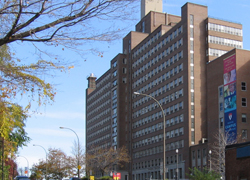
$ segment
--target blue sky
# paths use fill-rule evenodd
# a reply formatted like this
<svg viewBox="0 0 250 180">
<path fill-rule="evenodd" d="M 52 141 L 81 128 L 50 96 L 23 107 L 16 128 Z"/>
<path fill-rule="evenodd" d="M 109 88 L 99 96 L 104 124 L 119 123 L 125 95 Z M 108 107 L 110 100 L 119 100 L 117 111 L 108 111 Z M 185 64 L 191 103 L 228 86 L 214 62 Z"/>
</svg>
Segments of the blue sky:
<svg viewBox="0 0 250 180">
<path fill-rule="evenodd" d="M 41 147 L 33 146 L 33 144 L 41 145 L 47 150 L 50 148 L 55 148 L 63 150 L 66 154 L 71 155 L 71 149 L 76 138 L 75 134 L 72 131 L 59 129 L 60 126 L 67 127 L 73 129 L 78 135 L 81 143 L 85 145 L 85 91 L 87 87 L 87 77 L 92 73 L 99 77 L 110 68 L 110 62 L 117 54 L 122 52 L 122 38 L 110 44 L 103 42 L 97 42 L 93 45 L 100 48 L 105 51 L 102 58 L 96 55 L 88 54 L 84 57 L 80 57 L 78 54 L 66 50 L 63 55 L 67 58 L 77 61 L 77 66 L 68 73 L 59 73 L 56 77 L 47 79 L 59 85 L 56 86 L 57 92 L 54 103 L 38 109 L 41 114 L 33 114 L 27 121 L 26 130 L 29 136 L 32 139 L 28 146 L 19 150 L 19 155 L 24 157 L 18 157 L 17 160 L 19 167 L 23 167 L 27 166 L 26 158 L 28 159 L 30 169 L 33 163 L 38 163 L 39 159 L 45 159 L 45 152 Z M 249 21 L 250 17 L 249 8 L 250 10 L 250 4 L 249 0 L 194 0 L 190 2 L 208 6 L 208 15 L 212 17 L 239 23 L 243 24 L 243 48 L 249 50 L 250 48 L 250 32 L 250 25 Z M 181 7 L 187 2 L 183 0 L 163 0 L 163 12 L 166 12 L 170 14 L 179 15 L 181 14 Z M 124 36 L 131 31 L 135 31 L 135 25 L 140 19 L 139 5 L 138 7 L 138 11 L 135 15 L 136 20 L 128 29 L 124 34 Z M 21 46 L 17 51 L 17 56 L 25 57 L 31 60 L 30 56 L 22 52 L 27 52 L 28 46 Z M 62 54 L 62 51 L 58 49 L 53 52 Z M 28 51 L 32 53 L 32 49 Z"/>
</svg>

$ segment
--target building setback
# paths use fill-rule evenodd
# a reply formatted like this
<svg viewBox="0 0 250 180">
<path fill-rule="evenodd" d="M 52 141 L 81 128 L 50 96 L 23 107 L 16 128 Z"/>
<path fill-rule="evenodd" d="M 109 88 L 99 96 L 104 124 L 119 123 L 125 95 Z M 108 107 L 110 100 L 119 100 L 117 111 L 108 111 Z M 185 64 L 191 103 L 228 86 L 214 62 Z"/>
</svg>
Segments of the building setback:
<svg viewBox="0 0 250 180">
<path fill-rule="evenodd" d="M 208 153 L 214 140 L 214 135 L 220 128 L 224 130 L 230 124 L 224 125 L 225 120 L 224 103 L 228 98 L 219 96 L 219 88 L 227 85 L 223 83 L 224 67 L 223 60 L 232 54 L 236 54 L 236 62 L 237 72 L 244 77 L 246 62 L 250 62 L 246 55 L 248 51 L 243 50 L 242 35 L 242 25 L 208 17 L 206 6 L 190 3 L 186 3 L 181 9 L 181 16 L 153 11 L 143 10 L 148 12 L 135 27 L 136 31 L 132 31 L 123 38 L 123 53 L 116 56 L 111 62 L 110 69 L 98 79 L 92 75 L 88 79 L 88 87 L 86 91 L 86 147 L 89 152 L 91 147 L 100 148 L 110 147 L 119 148 L 125 145 L 128 149 L 131 157 L 131 162 L 123 168 L 116 167 L 116 171 L 122 172 L 122 180 L 144 180 L 150 178 L 161 179 L 163 156 L 163 117 L 161 109 L 152 98 L 140 95 L 135 95 L 134 91 L 152 96 L 161 104 L 165 115 L 165 134 L 166 178 L 173 179 L 176 175 L 177 161 L 178 163 L 178 179 L 184 179 L 190 168 L 195 167 L 202 169 L 208 166 Z M 237 131 L 239 135 L 244 130 L 249 131 L 249 125 L 246 129 L 243 123 L 238 123 L 242 117 L 249 114 L 240 107 L 241 100 L 238 96 L 246 91 L 237 94 Z M 244 82 L 247 84 L 248 79 L 237 79 L 237 93 Z M 95 176 L 100 176 L 97 171 Z M 232 109 L 227 109 L 229 113 Z M 226 130 L 231 133 L 231 129 Z M 157 4 L 158 8 L 162 6 Z"/>
</svg>

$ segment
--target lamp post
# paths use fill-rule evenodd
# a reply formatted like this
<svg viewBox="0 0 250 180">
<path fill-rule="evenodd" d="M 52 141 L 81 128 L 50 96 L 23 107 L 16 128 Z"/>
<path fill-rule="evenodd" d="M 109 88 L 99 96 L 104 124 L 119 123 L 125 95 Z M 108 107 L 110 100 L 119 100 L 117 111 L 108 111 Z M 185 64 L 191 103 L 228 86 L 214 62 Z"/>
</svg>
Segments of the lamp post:
<svg viewBox="0 0 250 180">
<path fill-rule="evenodd" d="M 176 149 L 176 156 L 177 160 L 176 169 L 176 176 L 177 178 L 176 179 L 178 180 L 178 149 Z"/>
<path fill-rule="evenodd" d="M 165 164 L 166 166 L 165 161 L 165 114 L 163 109 L 161 105 L 158 100 L 157 100 L 153 97 L 149 95 L 140 93 L 138 92 L 134 92 L 135 95 L 139 95 L 146 96 L 152 99 L 158 104 L 161 109 L 163 117 L 163 180 L 165 180 Z"/>
<path fill-rule="evenodd" d="M 27 158 L 23 156 L 18 155 L 17 157 L 22 157 L 26 159 L 27 163 L 27 168 L 28 172 L 27 170 L 27 176 L 29 176 L 29 162 Z"/>
<path fill-rule="evenodd" d="M 42 148 L 43 149 L 44 149 L 46 156 L 46 170 L 45 179 L 47 180 L 47 168 L 48 170 L 47 166 L 48 168 L 47 159 L 47 152 L 43 146 L 39 145 L 33 144 L 33 146 L 38 146 Z"/>
<path fill-rule="evenodd" d="M 213 151 L 209 150 L 209 154 L 210 162 L 210 173 L 211 171 L 211 163 L 212 165 L 211 160 L 211 156 L 212 152 Z"/>
<path fill-rule="evenodd" d="M 79 149 L 80 147 L 79 138 L 76 132 L 73 130 L 69 128 L 65 127 L 60 127 L 60 129 L 66 129 L 70 130 L 75 133 L 76 136 L 78 141 L 78 145 L 77 158 L 77 170 L 78 178 L 80 178 L 80 171 L 79 171 L 81 167 L 80 166 L 79 157 L 80 159 L 79 154 Z"/>
</svg>

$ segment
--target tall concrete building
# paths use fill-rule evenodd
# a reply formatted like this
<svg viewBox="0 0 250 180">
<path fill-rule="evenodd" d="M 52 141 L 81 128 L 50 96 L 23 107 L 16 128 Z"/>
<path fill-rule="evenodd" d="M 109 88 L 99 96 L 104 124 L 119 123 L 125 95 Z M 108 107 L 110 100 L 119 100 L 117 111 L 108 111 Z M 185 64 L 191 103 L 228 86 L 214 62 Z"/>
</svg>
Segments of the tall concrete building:
<svg viewBox="0 0 250 180">
<path fill-rule="evenodd" d="M 165 123 L 165 174 L 167 179 L 174 179 L 177 175 L 179 179 L 185 179 L 185 174 L 189 172 L 189 168 L 195 167 L 202 169 L 208 166 L 208 154 L 213 138 L 213 134 L 221 128 L 231 133 L 231 129 L 226 129 L 224 122 L 229 121 L 224 118 L 232 110 L 230 109 L 225 113 L 224 106 L 229 97 L 219 97 L 220 87 L 226 88 L 227 84 L 223 83 L 223 58 L 239 53 L 236 59 L 238 63 L 244 54 L 242 40 L 242 24 L 225 21 L 208 17 L 206 6 L 191 3 L 187 3 L 181 7 L 181 16 L 178 16 L 160 12 L 145 10 L 146 4 L 142 5 L 142 13 L 148 12 L 135 27 L 136 30 L 129 33 L 123 38 L 123 52 L 115 57 L 111 62 L 110 69 L 98 79 L 92 75 L 88 79 L 88 87 L 86 91 L 86 147 L 89 152 L 93 146 L 97 148 L 110 147 L 119 148 L 125 145 L 128 149 L 131 157 L 131 162 L 121 169 L 117 168 L 122 175 L 122 180 L 143 180 L 151 178 L 156 179 L 161 179 L 163 166 L 164 132 L 163 114 L 161 108 L 153 98 L 157 100 L 164 111 Z M 242 115 L 237 114 L 238 119 L 249 115 L 246 111 L 242 111 Z M 238 88 L 242 85 L 241 80 L 236 82 Z M 236 70 L 243 73 L 243 67 Z M 233 133 L 241 133 L 241 129 L 239 129 Z M 246 85 L 248 80 L 246 79 L 242 81 Z M 236 127 L 243 128 L 244 123 Z M 249 131 L 248 126 L 244 130 Z M 134 92 L 140 93 L 138 96 Z M 96 172 L 96 176 L 101 175 Z"/>
</svg>

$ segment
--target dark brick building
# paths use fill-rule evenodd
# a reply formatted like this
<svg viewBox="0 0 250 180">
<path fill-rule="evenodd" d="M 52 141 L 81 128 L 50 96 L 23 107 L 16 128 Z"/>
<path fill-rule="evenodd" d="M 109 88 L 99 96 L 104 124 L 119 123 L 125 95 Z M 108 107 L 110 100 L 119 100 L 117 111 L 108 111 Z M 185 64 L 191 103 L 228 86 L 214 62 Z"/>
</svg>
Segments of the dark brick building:
<svg viewBox="0 0 250 180">
<path fill-rule="evenodd" d="M 243 143 L 226 146 L 226 179 L 229 180 L 249 180 L 250 178 L 250 170 L 249 172 L 250 166 L 250 142 L 247 142 Z"/>
<path fill-rule="evenodd" d="M 250 82 L 248 69 L 250 61 L 249 51 L 241 50 L 243 46 L 242 39 L 242 24 L 225 21 L 208 17 L 208 7 L 191 3 L 187 3 L 181 7 L 181 16 L 162 13 L 160 9 L 156 11 L 146 11 L 136 26 L 134 31 L 129 32 L 123 39 L 123 52 L 111 60 L 110 69 L 98 79 L 92 75 L 87 79 L 89 83 L 86 92 L 86 143 L 87 151 L 90 151 L 93 146 L 98 148 L 111 147 L 118 148 L 124 146 L 128 148 L 132 161 L 122 169 L 116 169 L 122 173 L 122 180 L 144 180 L 149 178 L 158 179 L 162 178 L 163 146 L 163 114 L 158 105 L 149 97 L 133 94 L 137 92 L 152 96 L 159 102 L 163 109 L 165 117 L 165 156 L 166 178 L 173 179 L 176 175 L 176 170 L 178 165 L 178 179 L 185 179 L 185 174 L 189 172 L 189 168 L 197 167 L 201 170 L 208 166 L 208 153 L 214 141 L 214 134 L 220 129 L 228 131 L 230 135 L 234 133 L 244 135 L 244 140 L 250 139 L 246 133 L 250 131 L 249 121 L 241 119 L 250 118 L 246 107 L 247 99 L 250 95 L 247 91 L 247 86 Z M 225 71 L 230 71 L 226 67 L 231 61 L 231 55 L 234 61 L 232 75 L 237 73 L 237 81 L 233 80 L 229 83 L 223 82 Z M 229 90 L 229 85 L 233 84 L 237 90 L 237 101 L 235 95 L 224 96 L 224 89 Z M 235 100 L 232 109 L 225 101 Z M 232 119 L 234 123 L 230 122 L 228 118 Z M 149 3 L 157 2 L 153 0 Z M 96 172 L 96 176 L 101 175 Z"/>
</svg>

